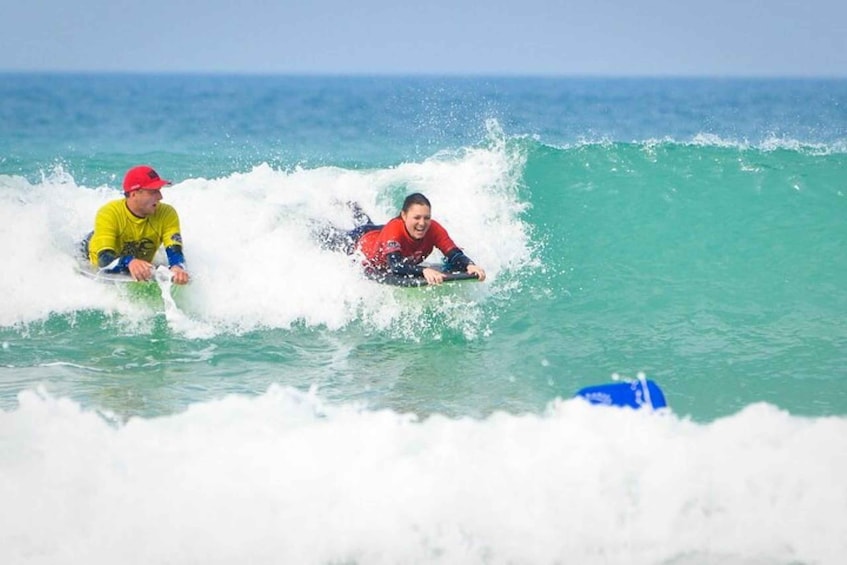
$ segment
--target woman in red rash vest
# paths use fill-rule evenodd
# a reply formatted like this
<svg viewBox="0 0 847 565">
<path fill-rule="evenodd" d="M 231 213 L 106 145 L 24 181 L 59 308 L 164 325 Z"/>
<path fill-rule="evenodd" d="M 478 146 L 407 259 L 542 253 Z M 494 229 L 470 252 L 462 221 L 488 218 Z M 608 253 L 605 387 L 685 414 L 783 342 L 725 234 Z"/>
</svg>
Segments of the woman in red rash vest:
<svg viewBox="0 0 847 565">
<path fill-rule="evenodd" d="M 445 278 L 441 271 L 420 265 L 435 247 L 443 254 L 449 270 L 463 271 L 476 275 L 480 281 L 485 279 L 485 271 L 477 265 L 453 242 L 445 228 L 431 217 L 431 204 L 423 194 L 413 193 L 406 197 L 399 215 L 384 225 L 374 225 L 355 203 L 351 204 L 355 215 L 363 224 L 348 232 L 338 230 L 334 228 L 325 228 L 320 235 L 325 245 L 330 248 L 344 250 L 349 254 L 359 251 L 364 255 L 366 267 L 374 272 L 412 277 L 421 276 L 430 284 L 440 284 Z"/>
</svg>

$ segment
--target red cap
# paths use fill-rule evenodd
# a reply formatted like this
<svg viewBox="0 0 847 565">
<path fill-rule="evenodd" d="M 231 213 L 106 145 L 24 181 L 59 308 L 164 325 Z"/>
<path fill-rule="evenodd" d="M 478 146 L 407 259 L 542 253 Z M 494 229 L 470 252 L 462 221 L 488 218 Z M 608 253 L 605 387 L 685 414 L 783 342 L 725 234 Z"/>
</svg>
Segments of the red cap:
<svg viewBox="0 0 847 565">
<path fill-rule="evenodd" d="M 151 167 L 146 165 L 142 165 L 131 168 L 126 174 L 123 183 L 123 188 L 125 193 L 129 193 L 139 189 L 148 190 L 157 190 L 172 183 L 166 179 L 161 179 L 157 172 Z"/>
</svg>

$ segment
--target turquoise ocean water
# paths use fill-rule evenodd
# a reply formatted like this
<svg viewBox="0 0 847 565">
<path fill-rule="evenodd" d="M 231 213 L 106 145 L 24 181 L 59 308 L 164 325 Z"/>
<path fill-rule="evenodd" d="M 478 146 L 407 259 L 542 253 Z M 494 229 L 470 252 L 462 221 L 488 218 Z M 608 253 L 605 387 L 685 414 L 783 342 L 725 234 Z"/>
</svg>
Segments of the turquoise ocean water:
<svg viewBox="0 0 847 565">
<path fill-rule="evenodd" d="M 838 564 L 847 559 L 847 239 L 847 80 L 308 77 L 0 74 L 0 79 L 0 442 L 0 560 L 4 563 L 421 563 Z M 193 284 L 179 289 L 99 283 L 76 274 L 74 252 L 99 206 L 117 196 L 125 169 L 144 162 L 175 183 L 163 195 L 179 212 Z M 321 250 L 309 236 L 314 220 L 353 226 L 343 201 L 358 200 L 377 222 L 391 218 L 408 192 L 423 191 L 433 203 L 433 215 L 488 273 L 488 281 L 401 290 L 364 280 L 347 257 Z M 593 407 L 571 397 L 581 386 L 635 378 L 640 372 L 662 385 L 672 411 L 663 415 Z"/>
</svg>

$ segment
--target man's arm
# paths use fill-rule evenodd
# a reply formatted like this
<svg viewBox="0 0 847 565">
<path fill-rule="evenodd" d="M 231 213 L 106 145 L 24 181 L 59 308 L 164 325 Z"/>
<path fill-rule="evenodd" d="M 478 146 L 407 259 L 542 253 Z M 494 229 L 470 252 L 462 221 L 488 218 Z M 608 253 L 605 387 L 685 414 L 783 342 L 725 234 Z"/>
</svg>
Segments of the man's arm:
<svg viewBox="0 0 847 565">
<path fill-rule="evenodd" d="M 89 241 L 89 257 L 92 263 L 101 269 L 105 269 L 110 273 L 129 272 L 129 262 L 134 258 L 130 255 L 118 256 L 118 249 L 119 244 L 118 237 L 120 220 L 114 211 L 114 207 L 110 204 L 101 208 L 95 218 L 95 228 Z"/>
<path fill-rule="evenodd" d="M 105 269 L 109 272 L 116 273 L 129 271 L 129 264 L 133 258 L 131 255 L 119 256 L 111 249 L 102 249 L 97 256 L 97 266 L 101 269 Z"/>
<path fill-rule="evenodd" d="M 178 214 L 174 208 L 169 207 L 167 216 L 164 221 L 163 244 L 164 244 L 170 270 L 171 270 L 173 282 L 177 284 L 187 284 L 190 278 L 188 273 L 185 269 L 185 259 L 183 251 Z"/>
</svg>

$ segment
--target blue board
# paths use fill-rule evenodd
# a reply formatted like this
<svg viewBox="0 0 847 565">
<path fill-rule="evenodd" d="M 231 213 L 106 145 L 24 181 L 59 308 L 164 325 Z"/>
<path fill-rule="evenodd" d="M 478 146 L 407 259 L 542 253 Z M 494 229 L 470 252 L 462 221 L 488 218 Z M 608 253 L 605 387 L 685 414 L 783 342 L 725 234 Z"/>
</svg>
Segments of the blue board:
<svg viewBox="0 0 847 565">
<path fill-rule="evenodd" d="M 630 382 L 618 382 L 586 387 L 578 391 L 575 396 L 581 397 L 593 404 L 634 408 L 639 409 L 644 408 L 654 410 L 667 407 L 664 393 L 654 381 L 646 379 L 640 379 Z"/>
</svg>

